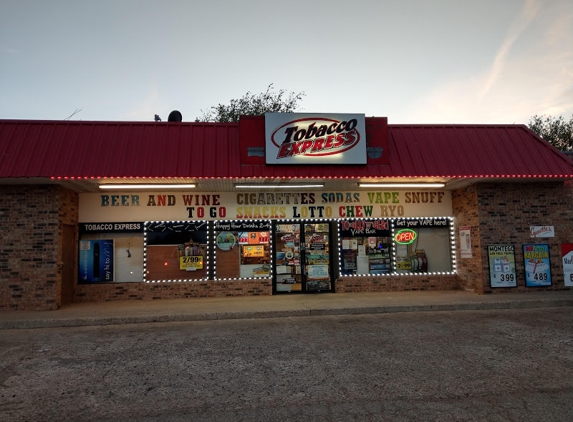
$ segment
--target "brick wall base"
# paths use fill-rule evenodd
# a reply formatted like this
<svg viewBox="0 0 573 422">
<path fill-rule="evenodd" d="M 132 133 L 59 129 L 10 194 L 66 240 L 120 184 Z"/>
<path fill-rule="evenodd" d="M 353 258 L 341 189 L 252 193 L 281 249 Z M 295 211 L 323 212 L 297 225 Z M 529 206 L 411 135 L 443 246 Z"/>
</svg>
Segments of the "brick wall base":
<svg viewBox="0 0 573 422">
<path fill-rule="evenodd" d="M 209 280 L 198 282 L 147 283 L 95 284 L 77 285 L 76 290 L 75 302 L 93 302 L 123 300 L 149 300 L 183 298 L 225 297 L 240 296 L 263 296 L 272 294 L 272 282 L 269 278 L 259 280 L 229 281 L 215 281 Z M 337 293 L 370 292 L 401 291 L 446 290 L 455 290 L 459 288 L 459 281 L 456 275 L 442 276 L 411 276 L 389 277 L 363 277 L 341 278 L 335 281 L 335 289 Z"/>
<path fill-rule="evenodd" d="M 398 291 L 419 291 L 442 290 L 455 290 L 459 289 L 459 279 L 457 275 L 439 275 L 426 276 L 422 275 L 410 276 L 363 277 L 344 277 L 336 280 L 335 288 L 337 293 L 379 292 Z"/>
<path fill-rule="evenodd" d="M 233 281 L 215 281 L 209 280 L 197 282 L 146 283 L 94 284 L 77 285 L 76 289 L 75 302 L 93 302 L 123 300 L 146 300 L 188 298 L 219 297 L 246 296 L 260 296 L 272 294 L 272 285 L 270 279 L 261 279 L 257 280 Z"/>
</svg>

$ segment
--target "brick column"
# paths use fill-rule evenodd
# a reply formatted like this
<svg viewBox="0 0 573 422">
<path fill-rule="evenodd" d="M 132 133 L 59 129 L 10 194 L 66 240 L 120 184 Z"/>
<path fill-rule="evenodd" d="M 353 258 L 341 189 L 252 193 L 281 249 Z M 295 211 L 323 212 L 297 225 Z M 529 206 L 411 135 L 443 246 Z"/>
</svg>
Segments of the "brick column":
<svg viewBox="0 0 573 422">
<path fill-rule="evenodd" d="M 478 201 L 477 185 L 471 185 L 471 186 L 461 189 L 452 192 L 452 202 L 453 214 L 455 218 L 455 235 L 457 247 L 457 271 L 460 282 L 460 288 L 478 293 L 484 293 L 482 259 L 482 251 L 480 233 L 480 225 Z M 471 226 L 471 245 L 472 257 L 462 259 L 460 255 L 459 234 L 459 228 L 463 226 Z"/>
<path fill-rule="evenodd" d="M 61 269 L 58 264 L 62 261 L 60 240 L 63 224 L 77 224 L 78 197 L 75 193 L 54 185 L 2 185 L 0 189 L 1 204 L 0 209 L 0 225 L 2 232 L 0 239 L 0 310 L 48 310 L 57 309 L 61 304 Z"/>
</svg>

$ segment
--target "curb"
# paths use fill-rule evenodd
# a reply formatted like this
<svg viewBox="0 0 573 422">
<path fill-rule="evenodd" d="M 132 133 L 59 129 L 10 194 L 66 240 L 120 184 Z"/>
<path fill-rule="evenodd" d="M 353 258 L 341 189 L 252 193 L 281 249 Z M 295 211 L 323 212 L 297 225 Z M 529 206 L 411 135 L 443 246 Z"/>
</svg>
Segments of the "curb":
<svg viewBox="0 0 573 422">
<path fill-rule="evenodd" d="M 249 311 L 227 312 L 215 312 L 195 314 L 163 314 L 139 316 L 101 317 L 88 317 L 14 320 L 15 321 L 0 321 L 0 330 L 49 328 L 64 327 L 79 327 L 163 322 L 205 321 L 239 319 L 251 319 L 282 318 L 306 316 L 320 316 L 397 313 L 408 312 L 474 311 L 485 310 L 520 309 L 544 308 L 557 307 L 568 307 L 573 306 L 573 298 L 565 298 L 561 299 L 548 299 L 517 301 L 504 301 L 473 303 L 462 303 L 423 305 L 404 305 L 342 308 L 298 309 L 274 311 Z"/>
</svg>

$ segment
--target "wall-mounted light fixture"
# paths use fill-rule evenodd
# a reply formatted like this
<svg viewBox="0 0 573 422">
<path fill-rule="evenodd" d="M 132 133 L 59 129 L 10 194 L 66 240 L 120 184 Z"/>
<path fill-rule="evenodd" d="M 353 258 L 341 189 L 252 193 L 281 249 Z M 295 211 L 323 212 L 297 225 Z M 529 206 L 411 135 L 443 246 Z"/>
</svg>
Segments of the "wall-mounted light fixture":
<svg viewBox="0 0 573 422">
<path fill-rule="evenodd" d="M 197 186 L 194 184 L 106 184 L 104 185 L 99 185 L 99 189 L 183 189 L 194 188 Z"/>
<path fill-rule="evenodd" d="M 423 188 L 441 188 L 446 185 L 443 183 L 358 183 L 358 186 L 362 188 Z"/>
<path fill-rule="evenodd" d="M 235 188 L 258 189 L 283 189 L 302 188 L 300 189 L 309 188 L 320 188 L 324 187 L 324 183 L 319 183 L 315 184 L 263 184 L 257 185 L 239 184 L 235 184 Z"/>
</svg>

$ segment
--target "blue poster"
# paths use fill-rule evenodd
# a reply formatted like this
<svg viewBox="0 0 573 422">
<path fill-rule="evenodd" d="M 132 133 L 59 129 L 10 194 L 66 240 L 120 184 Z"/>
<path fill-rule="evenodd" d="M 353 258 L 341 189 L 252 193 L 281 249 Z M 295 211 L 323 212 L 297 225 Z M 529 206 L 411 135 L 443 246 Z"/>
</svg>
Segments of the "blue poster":
<svg viewBox="0 0 573 422">
<path fill-rule="evenodd" d="M 114 240 L 80 240 L 79 267 L 79 282 L 84 283 L 109 282 L 114 281 Z"/>
<path fill-rule="evenodd" d="M 549 244 L 525 244 L 523 247 L 525 270 L 526 286 L 530 287 L 551 286 L 552 284 L 550 267 Z"/>
</svg>

